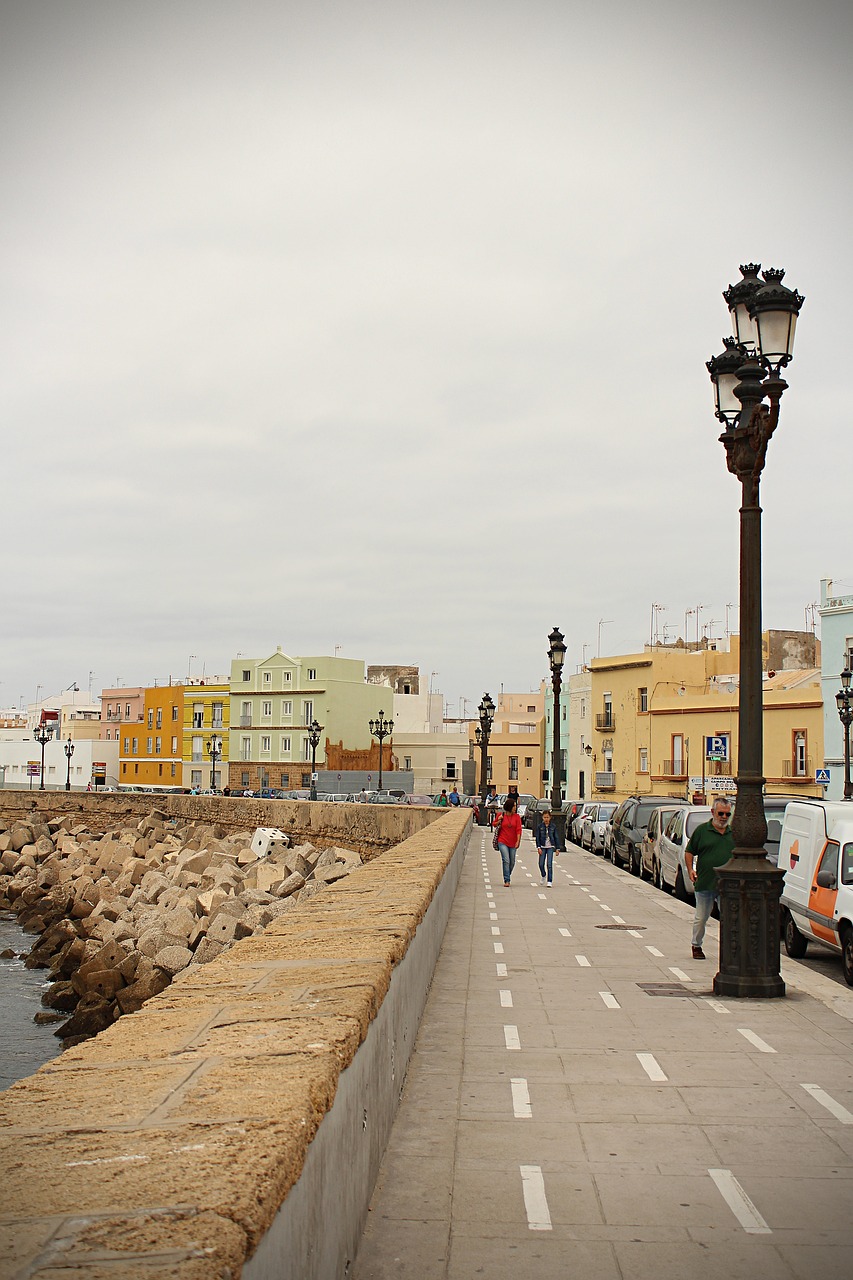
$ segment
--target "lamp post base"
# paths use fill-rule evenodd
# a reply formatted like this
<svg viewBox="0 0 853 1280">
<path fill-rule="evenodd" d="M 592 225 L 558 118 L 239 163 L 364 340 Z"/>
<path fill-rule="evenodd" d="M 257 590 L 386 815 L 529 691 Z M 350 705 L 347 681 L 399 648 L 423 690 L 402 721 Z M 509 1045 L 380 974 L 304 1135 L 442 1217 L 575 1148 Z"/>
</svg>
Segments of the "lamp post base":
<svg viewBox="0 0 853 1280">
<path fill-rule="evenodd" d="M 780 898 L 784 874 L 760 856 L 740 856 L 736 854 L 730 862 L 717 870 L 720 899 L 720 968 L 713 982 L 714 993 L 723 996 L 751 998 L 777 998 L 785 995 L 785 985 L 780 973 Z"/>
</svg>

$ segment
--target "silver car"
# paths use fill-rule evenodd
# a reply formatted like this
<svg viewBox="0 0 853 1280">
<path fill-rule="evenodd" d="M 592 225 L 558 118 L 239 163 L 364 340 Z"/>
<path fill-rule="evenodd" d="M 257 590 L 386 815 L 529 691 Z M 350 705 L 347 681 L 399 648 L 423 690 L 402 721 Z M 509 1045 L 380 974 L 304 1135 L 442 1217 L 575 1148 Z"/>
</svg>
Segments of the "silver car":
<svg viewBox="0 0 853 1280">
<path fill-rule="evenodd" d="M 648 826 L 643 836 L 641 848 L 640 877 L 644 879 L 648 877 L 660 888 L 668 891 L 670 886 L 663 880 L 660 850 L 660 839 L 673 813 L 678 809 L 686 807 L 686 803 L 675 803 L 671 806 L 664 806 L 654 809 L 650 815 Z"/>
<path fill-rule="evenodd" d="M 684 856 L 687 844 L 694 831 L 701 825 L 711 820 L 711 807 L 707 805 L 682 807 L 672 813 L 660 838 L 659 845 L 662 887 L 672 887 L 677 897 L 684 901 L 694 901 L 693 885 L 688 873 Z"/>
</svg>

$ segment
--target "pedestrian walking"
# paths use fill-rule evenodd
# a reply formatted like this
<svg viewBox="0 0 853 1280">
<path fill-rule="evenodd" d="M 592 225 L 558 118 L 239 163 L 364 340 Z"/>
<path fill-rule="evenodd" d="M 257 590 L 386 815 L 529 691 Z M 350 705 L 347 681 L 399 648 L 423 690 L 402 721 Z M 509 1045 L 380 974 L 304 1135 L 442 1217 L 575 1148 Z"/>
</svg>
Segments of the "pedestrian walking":
<svg viewBox="0 0 853 1280">
<path fill-rule="evenodd" d="M 552 821 L 552 815 L 550 809 L 545 809 L 542 814 L 537 826 L 535 840 L 539 861 L 541 884 L 551 887 L 553 883 L 553 858 L 561 852 L 559 837 L 556 825 Z"/>
<path fill-rule="evenodd" d="M 456 784 L 454 784 L 449 797 L 449 802 L 451 806 L 456 807 L 461 804 Z"/>
<path fill-rule="evenodd" d="M 517 850 L 520 844 L 522 831 L 521 817 L 516 813 L 515 800 L 510 797 L 504 802 L 502 815 L 496 824 L 493 844 L 501 853 L 504 886 L 509 887 L 516 859 Z"/>
<path fill-rule="evenodd" d="M 731 859 L 734 848 L 734 837 L 729 827 L 731 802 L 719 797 L 713 801 L 711 820 L 697 827 L 690 838 L 685 850 L 685 864 L 694 887 L 695 899 L 695 909 L 692 938 L 692 958 L 704 961 L 703 944 L 706 926 L 715 902 L 719 903 L 716 870 Z"/>
<path fill-rule="evenodd" d="M 440 795 L 435 803 L 441 807 L 448 807 L 449 801 L 447 794 L 446 789 L 442 789 Z"/>
</svg>

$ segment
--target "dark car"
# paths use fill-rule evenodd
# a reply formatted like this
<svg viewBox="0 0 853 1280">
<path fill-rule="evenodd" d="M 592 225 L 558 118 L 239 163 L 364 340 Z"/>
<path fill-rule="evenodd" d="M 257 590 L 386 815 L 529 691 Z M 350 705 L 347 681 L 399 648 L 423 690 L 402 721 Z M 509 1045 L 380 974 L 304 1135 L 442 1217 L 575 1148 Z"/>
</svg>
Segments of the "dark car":
<svg viewBox="0 0 853 1280">
<path fill-rule="evenodd" d="M 640 874 L 642 854 L 642 843 L 652 811 L 660 806 L 672 806 L 674 798 L 661 796 L 630 797 L 620 803 L 611 820 L 609 853 L 614 865 L 622 865 L 635 876 Z"/>
</svg>

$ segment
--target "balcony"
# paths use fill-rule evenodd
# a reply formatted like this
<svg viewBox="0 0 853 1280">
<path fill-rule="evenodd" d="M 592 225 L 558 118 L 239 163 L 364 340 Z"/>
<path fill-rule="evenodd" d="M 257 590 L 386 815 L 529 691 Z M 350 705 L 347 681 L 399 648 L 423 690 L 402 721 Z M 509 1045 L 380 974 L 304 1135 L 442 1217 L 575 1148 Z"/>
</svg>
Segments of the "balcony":
<svg viewBox="0 0 853 1280">
<path fill-rule="evenodd" d="M 732 771 L 732 763 L 729 761 L 717 761 L 714 760 L 706 762 L 706 778 L 719 777 L 719 776 L 728 777 L 733 776 Z"/>
<path fill-rule="evenodd" d="M 597 730 L 604 731 L 613 731 L 615 728 L 615 718 L 612 711 L 595 715 L 595 726 Z"/>
<path fill-rule="evenodd" d="M 813 759 L 808 757 L 803 761 L 795 761 L 789 758 L 783 760 L 781 773 L 779 776 L 795 781 L 811 783 L 814 779 Z"/>
<path fill-rule="evenodd" d="M 253 718 L 251 714 L 246 715 L 241 715 L 239 720 L 240 728 L 252 727 Z"/>
<path fill-rule="evenodd" d="M 596 790 L 614 790 L 616 785 L 616 777 L 615 772 L 600 772 L 596 771 L 594 777 L 594 786 Z"/>
<path fill-rule="evenodd" d="M 666 778 L 683 779 L 687 777 L 686 761 L 683 759 L 676 759 L 663 761 L 658 775 Z"/>
</svg>

